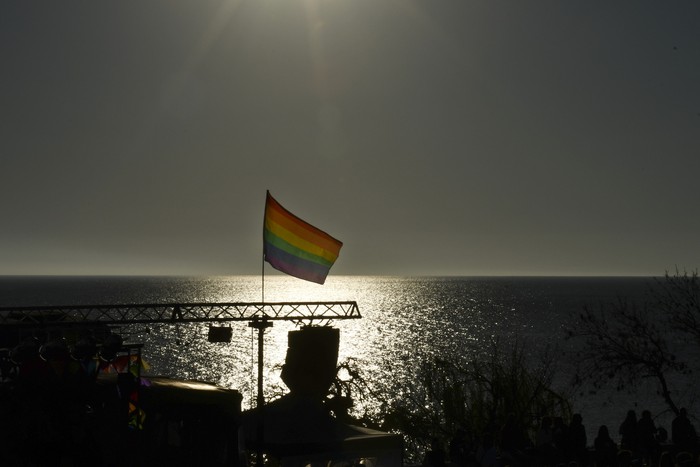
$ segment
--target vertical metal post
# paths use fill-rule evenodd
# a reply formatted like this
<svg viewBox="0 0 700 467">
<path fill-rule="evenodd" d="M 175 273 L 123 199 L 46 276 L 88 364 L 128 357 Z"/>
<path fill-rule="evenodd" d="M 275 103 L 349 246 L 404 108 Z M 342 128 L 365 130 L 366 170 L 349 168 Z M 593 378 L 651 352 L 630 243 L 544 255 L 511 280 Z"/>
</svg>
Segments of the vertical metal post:
<svg viewBox="0 0 700 467">
<path fill-rule="evenodd" d="M 257 441 L 256 464 L 259 467 L 263 467 L 264 423 L 264 410 L 263 375 L 264 353 L 264 330 L 272 326 L 272 322 L 268 321 L 266 317 L 260 318 L 255 317 L 249 324 L 249 326 L 258 330 L 258 373 L 257 388 L 258 392 L 257 396 L 256 409 L 258 418 L 257 435 Z"/>
<path fill-rule="evenodd" d="M 258 335 L 258 347 L 257 378 L 257 402 L 256 407 L 259 409 L 263 407 L 264 403 L 263 383 L 264 351 L 264 332 L 268 321 L 264 320 L 261 322 L 257 323 Z"/>
</svg>

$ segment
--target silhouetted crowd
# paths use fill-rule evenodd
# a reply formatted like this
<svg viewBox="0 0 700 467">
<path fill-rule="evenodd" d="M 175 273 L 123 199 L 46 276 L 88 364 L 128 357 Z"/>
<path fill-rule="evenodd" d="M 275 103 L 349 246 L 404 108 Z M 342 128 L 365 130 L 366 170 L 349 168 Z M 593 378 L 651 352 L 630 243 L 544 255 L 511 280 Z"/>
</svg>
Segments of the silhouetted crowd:
<svg viewBox="0 0 700 467">
<path fill-rule="evenodd" d="M 593 442 L 589 444 L 581 414 L 574 414 L 568 425 L 561 417 L 543 417 L 534 436 L 529 436 L 526 429 L 519 425 L 515 417 L 510 415 L 501 427 L 476 436 L 463 429 L 458 430 L 447 447 L 442 446 L 438 439 L 434 439 L 423 463 L 425 467 L 583 467 L 688 467 L 700 465 L 700 447 L 696 431 L 687 414 L 687 410 L 683 408 L 672 422 L 670 439 L 665 427 L 657 427 L 649 411 L 644 409 L 639 418 L 634 410 L 630 410 L 618 430 L 619 444 L 613 440 L 607 425 L 601 425 Z"/>
</svg>

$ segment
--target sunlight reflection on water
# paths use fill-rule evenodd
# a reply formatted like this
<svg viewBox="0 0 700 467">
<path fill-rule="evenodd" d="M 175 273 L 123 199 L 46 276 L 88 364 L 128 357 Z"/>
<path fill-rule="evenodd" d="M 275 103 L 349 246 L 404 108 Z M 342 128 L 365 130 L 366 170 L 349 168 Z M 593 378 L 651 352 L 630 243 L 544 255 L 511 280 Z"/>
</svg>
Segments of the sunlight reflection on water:
<svg viewBox="0 0 700 467">
<path fill-rule="evenodd" d="M 493 281 L 383 277 L 329 277 L 324 287 L 285 276 L 272 276 L 265 279 L 265 302 L 299 301 L 357 301 L 362 317 L 357 320 L 337 320 L 331 324 L 341 331 L 339 363 L 351 357 L 358 363 L 375 390 L 386 392 L 398 386 L 410 386 L 418 365 L 437 356 L 463 358 L 488 350 L 488 342 L 496 336 L 502 339 L 547 333 L 553 338 L 553 328 L 535 329 L 546 324 L 546 319 L 533 320 L 512 304 L 515 299 L 506 282 L 494 285 Z M 207 326 L 173 325 L 151 330 L 150 334 L 141 332 L 133 337 L 147 343 L 153 373 L 175 374 L 192 378 L 214 381 L 221 385 L 238 389 L 244 396 L 244 406 L 249 408 L 254 401 L 257 350 L 256 337 L 246 323 L 232 323 L 234 339 L 230 344 L 213 344 L 206 341 Z M 259 276 L 199 278 L 182 284 L 172 298 L 182 301 L 237 302 L 260 301 L 262 297 L 262 284 Z M 275 321 L 273 327 L 266 331 L 264 341 L 264 369 L 266 398 L 272 397 L 285 389 L 280 377 L 280 370 L 286 354 L 288 332 L 297 328 L 291 322 Z"/>
<path fill-rule="evenodd" d="M 270 302 L 293 301 L 356 301 L 363 319 L 337 320 L 332 324 L 340 330 L 339 363 L 353 357 L 374 389 L 388 400 L 394 395 L 413 393 L 416 370 L 420 363 L 437 356 L 465 360 L 475 355 L 488 355 L 492 338 L 508 343 L 517 336 L 529 344 L 529 348 L 554 344 L 565 350 L 572 344 L 564 340 L 564 329 L 586 304 L 593 306 L 622 296 L 637 297 L 647 289 L 645 279 L 577 278 L 426 278 L 348 276 L 330 276 L 323 286 L 280 275 L 265 277 L 265 301 Z M 189 302 L 260 302 L 263 298 L 261 276 L 235 276 L 202 278 L 132 278 L 98 277 L 68 278 L 5 278 L 0 281 L 0 294 L 5 306 Z M 152 326 L 132 325 L 122 328 L 128 341 L 144 342 L 144 354 L 151 365 L 150 374 L 162 374 L 209 381 L 241 391 L 244 409 L 254 404 L 256 383 L 256 336 L 245 322 L 232 322 L 233 340 L 227 344 L 207 342 L 208 325 L 174 324 Z M 575 402 L 575 409 L 587 414 L 589 431 L 600 423 L 614 423 L 637 403 L 657 414 L 665 408 L 653 405 L 651 398 L 602 393 Z M 264 385 L 267 400 L 286 391 L 280 377 L 281 366 L 285 360 L 288 332 L 297 328 L 290 322 L 275 321 L 264 337 Z M 562 381 L 570 375 L 564 361 L 559 373 Z"/>
</svg>

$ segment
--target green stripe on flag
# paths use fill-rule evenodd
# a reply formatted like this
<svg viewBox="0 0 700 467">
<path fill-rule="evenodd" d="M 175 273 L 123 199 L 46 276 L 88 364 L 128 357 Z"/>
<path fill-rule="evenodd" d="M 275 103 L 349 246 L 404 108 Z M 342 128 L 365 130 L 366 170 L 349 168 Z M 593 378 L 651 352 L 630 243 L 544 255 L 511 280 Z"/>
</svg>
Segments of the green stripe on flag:
<svg viewBox="0 0 700 467">
<path fill-rule="evenodd" d="M 329 261 L 322 257 L 313 254 L 292 245 L 286 241 L 272 233 L 271 231 L 266 229 L 264 232 L 264 240 L 275 247 L 299 258 L 319 264 L 329 267 L 333 266 L 333 262 Z"/>
</svg>

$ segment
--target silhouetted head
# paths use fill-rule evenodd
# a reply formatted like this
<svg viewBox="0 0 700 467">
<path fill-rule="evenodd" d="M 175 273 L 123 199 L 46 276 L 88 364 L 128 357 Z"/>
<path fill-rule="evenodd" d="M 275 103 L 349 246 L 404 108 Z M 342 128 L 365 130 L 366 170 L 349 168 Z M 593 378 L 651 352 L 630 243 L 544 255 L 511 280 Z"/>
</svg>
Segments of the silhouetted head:
<svg viewBox="0 0 700 467">
<path fill-rule="evenodd" d="M 598 437 L 601 438 L 609 438 L 609 431 L 607 426 L 605 425 L 601 425 L 599 428 L 598 433 Z"/>
</svg>

